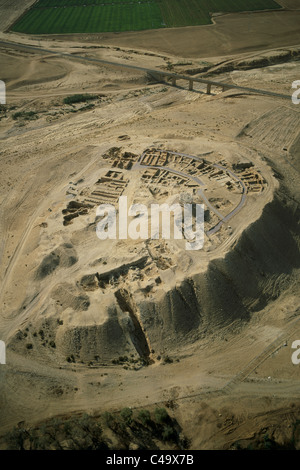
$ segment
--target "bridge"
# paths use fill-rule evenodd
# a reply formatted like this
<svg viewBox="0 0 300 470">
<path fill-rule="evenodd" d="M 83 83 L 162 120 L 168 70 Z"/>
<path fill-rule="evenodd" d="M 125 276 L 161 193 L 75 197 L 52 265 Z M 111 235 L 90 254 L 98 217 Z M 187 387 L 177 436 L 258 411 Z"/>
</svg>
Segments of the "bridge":
<svg viewBox="0 0 300 470">
<path fill-rule="evenodd" d="M 220 88 L 224 91 L 231 89 L 235 89 L 247 93 L 251 93 L 272 96 L 279 98 L 287 99 L 291 100 L 291 96 L 277 93 L 266 90 L 257 89 L 221 82 L 211 80 L 203 78 L 192 77 L 180 74 L 167 72 L 148 70 L 148 74 L 158 81 L 163 82 L 169 84 L 166 80 L 170 80 L 170 83 L 172 86 L 176 86 L 178 80 L 184 80 L 188 82 L 188 89 L 193 92 L 194 88 L 194 83 L 199 83 L 206 84 L 206 93 L 211 95 L 211 90 L 212 86 Z"/>
<path fill-rule="evenodd" d="M 188 84 L 188 89 L 193 92 L 194 88 L 194 83 L 199 83 L 206 84 L 206 93 L 211 95 L 211 88 L 214 87 L 221 88 L 223 91 L 233 89 L 246 93 L 257 94 L 291 100 L 291 96 L 265 90 L 258 89 L 240 86 L 238 85 L 215 81 L 203 78 L 198 78 L 170 72 L 146 68 L 133 65 L 115 62 L 89 57 L 77 55 L 76 56 L 70 53 L 51 50 L 40 47 L 13 42 L 5 41 L 0 40 L 0 47 L 2 46 L 7 47 L 45 54 L 45 53 L 62 57 L 72 60 L 77 60 L 95 63 L 121 68 L 125 68 L 139 71 L 148 75 L 158 82 L 162 82 L 167 85 L 176 86 L 178 80 L 185 80 Z"/>
</svg>

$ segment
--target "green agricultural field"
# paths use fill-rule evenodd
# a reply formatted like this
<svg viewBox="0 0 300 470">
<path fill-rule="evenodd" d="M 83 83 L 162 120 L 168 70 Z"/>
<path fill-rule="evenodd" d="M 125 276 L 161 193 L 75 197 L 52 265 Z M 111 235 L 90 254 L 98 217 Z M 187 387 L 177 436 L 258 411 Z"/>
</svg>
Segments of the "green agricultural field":
<svg viewBox="0 0 300 470">
<path fill-rule="evenodd" d="M 133 31 L 149 29 L 195 25 L 203 25 L 212 23 L 211 18 L 211 13 L 218 12 L 232 12 L 249 11 L 282 8 L 273 0 L 40 0 L 13 25 L 12 30 L 23 33 L 38 34 L 87 33 Z"/>
<path fill-rule="evenodd" d="M 166 27 L 173 27 L 212 24 L 210 13 L 223 12 L 232 12 L 251 11 L 269 9 L 277 9 L 282 7 L 272 0 L 162 0 L 159 4 Z"/>
</svg>

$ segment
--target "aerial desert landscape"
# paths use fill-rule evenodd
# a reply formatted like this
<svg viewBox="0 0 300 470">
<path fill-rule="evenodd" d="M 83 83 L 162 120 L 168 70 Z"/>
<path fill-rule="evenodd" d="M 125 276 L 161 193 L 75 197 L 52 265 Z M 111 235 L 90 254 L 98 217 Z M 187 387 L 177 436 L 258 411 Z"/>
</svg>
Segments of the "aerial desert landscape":
<svg viewBox="0 0 300 470">
<path fill-rule="evenodd" d="M 66 34 L 26 34 L 11 27 L 35 2 L 0 0 L 0 78 L 6 85 L 6 102 L 0 105 L 0 225 L 1 229 L 0 340 L 6 344 L 6 364 L 0 364 L 0 449 L 168 449 L 173 450 L 300 449 L 300 365 L 291 359 L 300 338 L 300 312 L 299 291 L 300 105 L 291 100 L 296 80 L 300 89 L 300 0 L 279 0 L 280 10 L 214 14 L 211 24 L 137 31 Z M 204 209 L 203 247 L 196 250 L 186 249 L 188 240 L 171 237 L 144 238 L 120 237 L 99 239 L 99 204 L 111 204 L 120 218 L 125 198 L 129 205 L 141 204 L 148 210 L 153 204 L 201 205 Z M 129 217 L 138 226 L 140 217 Z"/>
</svg>

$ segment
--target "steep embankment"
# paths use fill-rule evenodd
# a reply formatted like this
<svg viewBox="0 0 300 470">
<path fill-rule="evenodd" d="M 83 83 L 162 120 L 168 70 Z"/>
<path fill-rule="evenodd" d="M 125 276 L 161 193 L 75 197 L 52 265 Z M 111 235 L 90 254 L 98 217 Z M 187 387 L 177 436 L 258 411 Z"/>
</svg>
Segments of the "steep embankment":
<svg viewBox="0 0 300 470">
<path fill-rule="evenodd" d="M 76 326 L 69 324 L 61 326 L 57 320 L 48 322 L 49 342 L 51 337 L 55 342 L 55 357 L 65 361 L 67 355 L 73 361 L 88 361 L 95 360 L 108 362 L 126 353 L 147 362 L 163 351 L 179 353 L 187 344 L 217 332 L 235 322 L 240 325 L 250 319 L 252 313 L 262 309 L 271 301 L 275 299 L 294 282 L 295 271 L 300 268 L 299 233 L 297 222 L 299 218 L 299 206 L 282 188 L 276 192 L 273 201 L 266 205 L 260 218 L 245 230 L 236 244 L 224 258 L 215 259 L 210 262 L 205 272 L 190 276 L 164 294 L 157 295 L 155 302 L 146 299 L 140 302 L 134 298 L 134 293 L 123 289 L 116 290 L 115 295 L 110 294 L 110 300 L 106 306 L 99 304 L 102 320 Z M 32 353 L 42 354 L 44 348 L 35 343 Z M 9 346 L 19 349 L 16 338 Z M 89 308 L 87 291 L 85 301 L 85 311 Z M 95 286 L 93 295 L 97 294 L 99 287 Z M 155 355 L 151 357 L 151 350 L 155 350 Z M 37 337 L 36 342 L 41 338 Z"/>
</svg>

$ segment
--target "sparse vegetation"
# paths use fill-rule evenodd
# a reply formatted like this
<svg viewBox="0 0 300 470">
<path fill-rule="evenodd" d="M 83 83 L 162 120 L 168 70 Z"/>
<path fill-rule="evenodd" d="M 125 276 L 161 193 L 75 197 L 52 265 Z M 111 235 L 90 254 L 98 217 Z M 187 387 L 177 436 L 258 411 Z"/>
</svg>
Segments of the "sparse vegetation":
<svg viewBox="0 0 300 470">
<path fill-rule="evenodd" d="M 164 423 L 168 423 L 170 420 L 168 413 L 165 408 L 156 408 L 155 411 L 155 420 L 160 424 Z"/>
<path fill-rule="evenodd" d="M 13 114 L 12 117 L 15 121 L 16 120 L 20 118 L 26 120 L 33 120 L 38 118 L 38 116 L 36 112 L 32 111 L 21 111 Z"/>
<path fill-rule="evenodd" d="M 75 363 L 75 359 L 74 355 L 69 355 L 71 356 L 67 356 L 66 361 L 70 363 Z"/>
<path fill-rule="evenodd" d="M 154 423 L 149 410 L 141 410 L 135 413 L 129 408 L 125 408 L 119 412 L 106 412 L 99 416 L 93 417 L 87 414 L 55 418 L 45 421 L 34 427 L 28 427 L 24 422 L 2 437 L 2 446 L 9 450 L 105 450 L 132 449 L 132 444 L 137 449 L 155 449 L 164 448 L 166 442 L 175 449 L 187 449 L 189 445 L 187 440 L 182 436 L 180 428 L 176 420 L 170 418 L 168 424 Z"/>
<path fill-rule="evenodd" d="M 149 410 L 141 410 L 138 415 L 138 419 L 145 425 L 146 425 L 150 424 L 151 420 L 151 416 Z"/>
<path fill-rule="evenodd" d="M 92 103 L 89 104 L 80 108 L 79 107 L 79 111 L 85 111 L 95 108 L 95 105 Z"/>
<path fill-rule="evenodd" d="M 175 431 L 175 429 L 168 425 L 164 427 L 162 433 L 162 437 L 164 441 L 170 441 L 175 440 L 177 436 Z"/>
<path fill-rule="evenodd" d="M 131 365 L 131 369 L 133 365 L 147 365 L 147 363 L 144 359 L 140 358 L 135 358 L 132 354 L 130 358 L 127 357 L 129 356 L 119 356 L 119 358 L 118 359 L 114 359 L 112 360 L 112 364 L 117 365 L 123 365 L 123 368 L 127 370 L 130 368 L 129 366 Z"/>
<path fill-rule="evenodd" d="M 237 441 L 233 443 L 231 448 L 235 450 L 268 450 L 272 451 L 279 450 L 299 450 L 299 430 L 300 420 L 296 420 L 292 426 L 292 430 L 291 437 L 280 443 L 272 436 L 267 432 L 263 433 L 261 432 L 257 433 L 254 438 L 252 438 L 249 443 L 249 439 L 241 440 Z"/>
<path fill-rule="evenodd" d="M 120 414 L 125 423 L 125 424 L 129 426 L 132 422 L 132 417 L 133 413 L 131 409 L 129 408 L 124 408 L 121 412 Z"/>
<path fill-rule="evenodd" d="M 167 355 L 168 356 L 165 356 L 163 360 L 165 364 L 169 364 L 173 363 L 173 359 L 171 358 Z"/>
<path fill-rule="evenodd" d="M 28 429 L 24 427 L 15 428 L 5 436 L 5 440 L 10 450 L 46 450 L 50 449 L 57 450 L 102 450 L 109 449 L 102 435 L 102 429 L 99 423 L 86 414 L 82 416 L 66 419 L 58 418 L 54 418 L 42 424 L 40 428 L 34 429 Z"/>
<path fill-rule="evenodd" d="M 63 99 L 63 103 L 66 104 L 71 105 L 73 104 L 86 102 L 97 99 L 98 97 L 97 95 L 83 94 L 76 94 L 67 97 Z"/>
<path fill-rule="evenodd" d="M 189 61 L 179 61 L 174 64 L 176 66 L 184 66 L 193 65 L 193 62 Z"/>
</svg>

